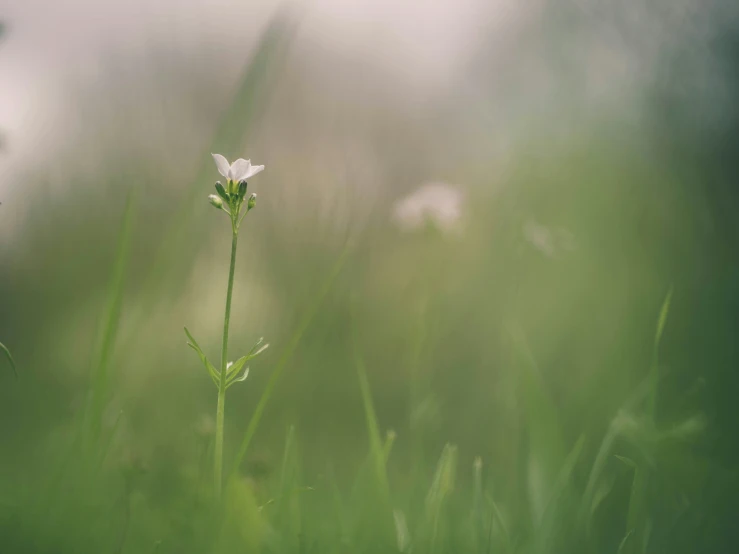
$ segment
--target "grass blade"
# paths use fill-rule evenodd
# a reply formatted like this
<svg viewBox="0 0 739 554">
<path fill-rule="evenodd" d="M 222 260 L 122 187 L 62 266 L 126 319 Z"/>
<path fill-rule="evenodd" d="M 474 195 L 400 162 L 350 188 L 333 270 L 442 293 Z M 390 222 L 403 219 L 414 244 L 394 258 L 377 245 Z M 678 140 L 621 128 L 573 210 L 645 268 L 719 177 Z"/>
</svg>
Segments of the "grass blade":
<svg viewBox="0 0 739 554">
<path fill-rule="evenodd" d="M 356 336 L 354 336 L 354 350 L 355 362 L 362 398 L 365 415 L 366 424 L 369 436 L 370 448 L 370 453 L 376 479 L 384 501 L 389 501 L 389 488 L 387 477 L 385 462 L 385 450 L 381 436 L 379 426 L 373 404 L 371 391 L 363 360 L 360 355 L 356 341 Z"/>
<path fill-rule="evenodd" d="M 659 373 L 659 347 L 666 323 L 669 312 L 673 290 L 671 286 L 662 304 L 655 334 L 653 349 L 652 365 L 650 370 L 651 384 L 651 391 L 649 401 L 648 412 L 654 421 L 656 409 L 657 393 L 657 385 L 660 378 Z"/>
<path fill-rule="evenodd" d="M 646 401 L 649 413 L 654 421 L 658 385 L 661 378 L 658 367 L 658 350 L 664 330 L 669 312 L 673 291 L 671 286 L 661 307 L 655 334 L 652 363 L 648 376 L 637 388 L 629 399 L 625 402 L 620 411 L 629 411 L 639 404 Z M 618 431 L 612 422 L 602 442 L 591 470 L 581 506 L 579 519 L 582 531 L 589 535 L 592 510 L 597 486 L 605 466 L 606 461 L 615 441 Z"/>
<path fill-rule="evenodd" d="M 617 554 L 623 554 L 627 553 L 625 548 L 629 541 L 633 533 L 633 530 L 630 530 L 624 537 L 621 542 L 618 549 Z"/>
<path fill-rule="evenodd" d="M 563 523 L 564 510 L 557 510 L 566 504 L 566 494 L 569 488 L 575 466 L 581 454 L 585 441 L 583 436 L 581 436 L 567 457 L 563 466 L 554 483 L 542 517 L 541 526 L 536 535 L 537 551 L 543 553 L 553 548 L 557 541 L 556 531 L 558 523 Z"/>
<path fill-rule="evenodd" d="M 505 554 L 513 554 L 513 544 L 510 532 L 497 503 L 488 495 L 485 495 L 491 508 L 491 519 L 489 529 L 486 553 L 489 554 L 492 550 L 492 540 L 494 524 L 497 523 L 503 535 L 503 545 Z"/>
<path fill-rule="evenodd" d="M 328 294 L 345 263 L 351 250 L 349 242 L 345 247 L 326 279 L 321 290 L 316 296 L 313 304 L 309 307 L 279 360 L 258 403 L 253 416 L 250 421 L 229 475 L 229 479 L 235 476 L 244 459 L 252 439 L 257 429 L 266 406 L 285 368 L 290 361 L 304 334 L 311 324 L 321 305 Z"/>
<path fill-rule="evenodd" d="M 2 351 L 5 355 L 11 367 L 12 368 L 16 378 L 18 377 L 17 367 L 9 350 L 4 344 L 0 343 L 0 351 Z"/>
<path fill-rule="evenodd" d="M 612 421 L 602 441 L 589 475 L 580 509 L 579 519 L 582 530 L 586 533 L 590 533 L 590 524 L 593 513 L 592 509 L 598 485 L 607 461 L 619 432 L 616 415 Z M 629 411 L 647 399 L 652 389 L 651 377 L 647 376 L 642 382 L 627 401 L 620 408 L 619 413 Z"/>
<path fill-rule="evenodd" d="M 520 371 L 521 387 L 521 396 L 527 423 L 529 454 L 527 473 L 528 491 L 535 526 L 541 523 L 547 503 L 553 492 L 552 486 L 565 462 L 565 452 L 557 410 L 550 396 L 537 363 L 522 330 L 514 327 L 511 333 Z"/>
<path fill-rule="evenodd" d="M 426 498 L 426 510 L 427 524 L 429 524 L 431 531 L 429 550 L 432 554 L 438 550 L 437 546 L 440 541 L 440 531 L 441 517 L 445 502 L 453 489 L 456 475 L 457 453 L 457 449 L 454 445 L 447 444 L 444 448 L 438 463 L 436 472 L 433 481 Z"/>
<path fill-rule="evenodd" d="M 633 535 L 625 552 L 631 552 L 634 554 L 643 554 L 646 550 L 646 545 L 648 538 L 647 509 L 646 502 L 647 476 L 645 469 L 638 464 L 633 463 L 634 473 L 629 501 L 627 517 L 627 527 L 628 535 Z"/>
<path fill-rule="evenodd" d="M 129 194 L 126 202 L 120 236 L 112 273 L 108 288 L 108 301 L 103 316 L 103 321 L 100 331 L 100 345 L 92 368 L 89 410 L 87 416 L 88 439 L 94 444 L 98 439 L 102 423 L 102 415 L 107 399 L 109 380 L 109 366 L 118 331 L 123 294 L 125 272 L 127 267 L 132 233 L 135 198 L 136 193 L 134 188 Z"/>
</svg>

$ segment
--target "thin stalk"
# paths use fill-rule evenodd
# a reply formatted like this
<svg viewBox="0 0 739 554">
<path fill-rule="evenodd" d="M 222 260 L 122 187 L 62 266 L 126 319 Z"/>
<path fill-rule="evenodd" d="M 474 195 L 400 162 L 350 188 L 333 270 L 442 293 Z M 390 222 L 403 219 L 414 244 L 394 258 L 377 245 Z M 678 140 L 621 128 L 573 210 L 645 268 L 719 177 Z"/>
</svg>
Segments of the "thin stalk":
<svg viewBox="0 0 739 554">
<path fill-rule="evenodd" d="M 229 326 L 233 287 L 238 234 L 238 227 L 232 218 L 232 241 L 230 265 L 224 322 L 221 363 L 216 419 L 216 431 L 214 457 L 214 487 L 216 499 L 220 499 L 222 488 L 223 456 L 224 423 L 227 365 L 228 355 L 227 351 L 228 345 Z"/>
<path fill-rule="evenodd" d="M 13 370 L 14 374 L 17 379 L 18 375 L 18 374 L 16 366 L 11 354 L 8 348 L 6 347 L 1 343 L 0 344 L 0 352 L 4 353 Z"/>
</svg>

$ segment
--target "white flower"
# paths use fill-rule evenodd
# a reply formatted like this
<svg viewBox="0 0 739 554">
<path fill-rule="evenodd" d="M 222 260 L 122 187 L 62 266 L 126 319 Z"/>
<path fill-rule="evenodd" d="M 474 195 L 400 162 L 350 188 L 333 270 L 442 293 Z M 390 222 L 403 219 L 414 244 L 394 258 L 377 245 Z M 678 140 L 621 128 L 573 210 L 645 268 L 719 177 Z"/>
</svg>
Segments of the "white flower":
<svg viewBox="0 0 739 554">
<path fill-rule="evenodd" d="M 529 220 L 525 223 L 523 231 L 526 240 L 532 244 L 535 248 L 549 257 L 553 257 L 556 251 L 555 244 L 555 240 L 552 232 L 546 227 L 534 221 Z"/>
<path fill-rule="evenodd" d="M 433 224 L 443 231 L 448 232 L 458 230 L 458 225 L 462 216 L 463 208 L 463 193 L 456 187 L 443 183 L 427 183 L 413 193 L 397 202 L 394 207 L 394 215 L 396 220 L 402 228 L 409 230 L 418 228 L 429 222 Z"/>
<path fill-rule="evenodd" d="M 246 180 L 264 170 L 264 165 L 252 166 L 250 160 L 245 160 L 241 158 L 229 165 L 228 160 L 223 156 L 219 154 L 211 154 L 221 175 L 230 181 L 235 182 Z"/>
</svg>

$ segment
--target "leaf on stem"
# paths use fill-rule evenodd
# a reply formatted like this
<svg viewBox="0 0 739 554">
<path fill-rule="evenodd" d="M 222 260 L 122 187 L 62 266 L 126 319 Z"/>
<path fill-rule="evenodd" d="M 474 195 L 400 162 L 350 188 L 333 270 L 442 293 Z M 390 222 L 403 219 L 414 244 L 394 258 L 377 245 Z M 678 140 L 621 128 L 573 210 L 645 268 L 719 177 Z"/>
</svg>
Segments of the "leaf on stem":
<svg viewBox="0 0 739 554">
<path fill-rule="evenodd" d="M 194 338 L 185 326 L 184 330 L 190 342 L 187 343 L 198 355 L 207 370 L 215 385 L 218 387 L 220 382 L 220 374 L 216 368 L 211 364 Z"/>
</svg>

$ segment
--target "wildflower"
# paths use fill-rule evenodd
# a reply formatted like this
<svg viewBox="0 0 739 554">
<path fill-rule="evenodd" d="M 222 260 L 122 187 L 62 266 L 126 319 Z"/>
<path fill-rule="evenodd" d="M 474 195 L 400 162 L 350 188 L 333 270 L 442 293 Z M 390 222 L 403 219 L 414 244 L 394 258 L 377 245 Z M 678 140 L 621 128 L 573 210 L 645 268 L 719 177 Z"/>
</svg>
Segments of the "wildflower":
<svg viewBox="0 0 739 554">
<path fill-rule="evenodd" d="M 228 184 L 231 185 L 244 181 L 264 170 L 264 165 L 252 166 L 250 160 L 245 160 L 241 158 L 229 165 L 228 160 L 223 156 L 219 154 L 211 154 L 214 160 L 220 174 L 228 180 Z"/>
<path fill-rule="evenodd" d="M 224 324 L 220 370 L 216 368 L 208 359 L 186 327 L 185 332 L 189 340 L 188 344 L 198 355 L 212 380 L 218 389 L 218 397 L 216 411 L 214 453 L 214 489 L 216 497 L 220 498 L 223 486 L 224 409 L 227 389 L 234 383 L 244 381 L 248 376 L 249 367 L 245 368 L 241 377 L 239 373 L 247 361 L 259 354 L 258 348 L 261 343 L 261 339 L 248 355 L 243 356 L 234 362 L 227 362 L 228 338 L 232 294 L 234 282 L 235 263 L 239 227 L 246 214 L 254 206 L 255 194 L 247 202 L 247 209 L 242 213 L 242 208 L 247 190 L 247 179 L 262 171 L 264 166 L 252 166 L 250 160 L 238 159 L 232 165 L 221 154 L 211 154 L 220 174 L 227 179 L 225 188 L 219 181 L 215 183 L 216 194 L 211 194 L 208 198 L 210 203 L 217 208 L 222 210 L 229 216 L 231 225 L 231 256 Z"/>
<path fill-rule="evenodd" d="M 457 230 L 462 216 L 463 208 L 463 193 L 456 187 L 443 183 L 429 183 L 424 185 L 411 194 L 396 203 L 394 209 L 394 216 L 399 225 L 406 230 L 417 229 L 425 224 L 430 223 L 446 233 Z"/>
<path fill-rule="evenodd" d="M 256 197 L 257 197 L 256 193 L 252 193 L 248 201 L 247 207 L 249 211 L 250 210 L 254 208 L 256 204 Z"/>
</svg>

